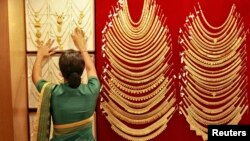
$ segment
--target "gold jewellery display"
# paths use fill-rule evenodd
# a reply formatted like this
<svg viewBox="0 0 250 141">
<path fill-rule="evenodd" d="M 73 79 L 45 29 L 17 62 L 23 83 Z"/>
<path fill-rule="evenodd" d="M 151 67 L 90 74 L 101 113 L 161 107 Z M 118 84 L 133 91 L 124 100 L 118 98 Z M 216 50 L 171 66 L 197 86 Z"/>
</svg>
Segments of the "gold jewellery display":
<svg viewBox="0 0 250 141">
<path fill-rule="evenodd" d="M 105 62 L 103 68 L 102 79 L 101 100 L 100 107 L 103 114 L 111 125 L 111 128 L 120 136 L 128 140 L 142 141 L 153 139 L 166 129 L 168 123 L 176 109 L 176 99 L 175 95 L 173 73 L 172 52 L 171 37 L 169 33 L 169 30 L 165 23 L 166 19 L 162 13 L 159 5 L 157 5 L 155 0 L 145 0 L 143 5 L 142 14 L 140 18 L 137 22 L 133 21 L 130 15 L 127 0 L 119 0 L 117 7 L 114 7 L 110 13 L 108 21 L 102 32 L 102 39 L 103 43 L 102 47 L 102 51 Z"/>
<path fill-rule="evenodd" d="M 30 0 L 28 0 L 27 3 L 27 9 L 28 9 L 26 13 L 28 16 L 27 18 L 29 22 L 27 25 L 29 28 L 30 29 L 28 33 L 29 36 L 32 44 L 37 47 L 43 44 L 45 38 L 47 38 L 48 34 L 47 32 L 48 24 L 46 24 L 48 20 L 48 5 L 46 1 L 46 0 L 43 1 L 41 5 L 37 6 L 38 5 L 33 5 Z M 37 8 L 34 8 L 35 7 Z"/>
<path fill-rule="evenodd" d="M 27 36 L 27 51 L 36 51 L 39 46 L 45 41 L 51 38 L 55 39 L 55 44 L 58 45 L 60 50 L 63 50 L 74 47 L 70 44 L 70 35 L 72 30 L 76 27 L 78 27 L 84 30 L 86 35 L 90 40 L 87 41 L 88 46 L 88 50 L 92 50 L 92 47 L 94 51 L 94 43 L 90 43 L 91 41 L 94 42 L 94 2 L 91 0 L 82 1 L 80 0 L 55 0 L 51 1 L 45 0 L 38 1 L 34 0 L 26 0 L 26 23 Z"/>
<path fill-rule="evenodd" d="M 207 20 L 199 4 L 199 9 L 195 9 L 195 13 L 188 16 L 185 24 L 184 25 L 184 29 L 180 29 L 179 44 L 183 47 L 184 51 L 180 55 L 183 67 L 181 70 L 181 84 L 180 95 L 182 100 L 179 104 L 181 114 L 185 116 L 187 121 L 190 125 L 190 129 L 195 131 L 197 135 L 202 136 L 203 140 L 207 140 L 207 125 L 214 124 L 238 124 L 248 108 L 247 92 L 246 55 L 246 36 L 249 31 L 244 31 L 244 23 L 243 23 L 239 13 L 236 12 L 236 6 L 233 5 L 226 20 L 219 26 L 212 26 Z"/>
</svg>

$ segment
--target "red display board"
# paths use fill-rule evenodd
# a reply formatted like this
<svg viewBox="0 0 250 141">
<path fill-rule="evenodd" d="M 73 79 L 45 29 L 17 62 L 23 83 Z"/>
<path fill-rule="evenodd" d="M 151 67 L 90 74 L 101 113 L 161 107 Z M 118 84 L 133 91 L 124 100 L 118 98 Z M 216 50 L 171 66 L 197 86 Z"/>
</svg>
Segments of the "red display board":
<svg viewBox="0 0 250 141">
<path fill-rule="evenodd" d="M 243 18 L 244 26 L 246 30 L 250 28 L 250 14 L 249 10 L 250 6 L 250 1 L 246 0 L 199 0 L 156 0 L 156 3 L 161 6 L 162 11 L 167 18 L 166 23 L 169 29 L 172 38 L 174 67 L 174 74 L 178 75 L 180 73 L 181 63 L 180 53 L 184 49 L 178 44 L 179 30 L 181 28 L 183 28 L 186 18 L 190 13 L 194 13 L 194 7 L 198 7 L 198 3 L 199 3 L 208 21 L 215 26 L 221 25 L 226 19 L 233 4 L 236 6 L 236 11 L 241 14 L 239 15 Z M 96 15 L 95 19 L 96 39 L 96 64 L 98 73 L 100 77 L 102 73 L 104 64 L 104 60 L 102 56 L 102 31 L 105 26 L 107 21 L 110 21 L 108 16 L 113 7 L 117 6 L 118 0 L 95 0 L 95 11 Z M 185 140 L 196 141 L 201 141 L 202 137 L 196 135 L 195 131 L 191 131 L 188 123 L 183 115 L 179 114 L 178 110 L 177 110 L 168 124 L 166 130 L 152 140 L 158 141 L 169 140 L 181 141 Z M 99 101 L 97 108 L 97 141 L 121 141 L 125 140 L 114 132 L 111 128 L 111 124 L 107 121 L 105 117 L 100 110 L 100 106 Z M 128 0 L 128 3 L 131 16 L 135 22 L 140 18 L 143 5 L 143 0 Z M 250 124 L 250 114 L 249 109 L 244 115 L 242 119 L 239 124 Z M 246 42 L 247 52 L 247 57 L 249 57 L 250 45 L 250 39 L 248 34 L 247 36 Z M 180 86 L 176 85 L 177 98 L 178 100 Z M 248 79 L 250 75 L 249 70 L 247 70 Z M 247 61 L 247 68 L 249 69 L 250 65 Z M 250 94 L 248 93 L 248 101 L 250 98 Z M 176 102 L 180 102 L 180 98 L 179 100 Z M 249 87 L 248 90 L 249 93 Z"/>
</svg>

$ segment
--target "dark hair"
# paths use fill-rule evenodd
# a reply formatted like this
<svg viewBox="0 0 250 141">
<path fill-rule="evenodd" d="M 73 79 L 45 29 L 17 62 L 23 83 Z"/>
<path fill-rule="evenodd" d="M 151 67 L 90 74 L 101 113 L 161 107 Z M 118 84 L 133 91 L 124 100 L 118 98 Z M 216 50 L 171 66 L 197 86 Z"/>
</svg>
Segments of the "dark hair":
<svg viewBox="0 0 250 141">
<path fill-rule="evenodd" d="M 78 51 L 72 50 L 74 49 L 70 49 L 65 51 L 64 52 L 60 57 L 59 62 L 59 64 L 60 70 L 65 80 L 66 79 L 68 82 L 70 87 L 72 88 L 76 88 L 80 85 L 81 81 L 81 76 L 83 72 L 85 65 L 84 61 L 83 60 L 80 52 Z"/>
</svg>

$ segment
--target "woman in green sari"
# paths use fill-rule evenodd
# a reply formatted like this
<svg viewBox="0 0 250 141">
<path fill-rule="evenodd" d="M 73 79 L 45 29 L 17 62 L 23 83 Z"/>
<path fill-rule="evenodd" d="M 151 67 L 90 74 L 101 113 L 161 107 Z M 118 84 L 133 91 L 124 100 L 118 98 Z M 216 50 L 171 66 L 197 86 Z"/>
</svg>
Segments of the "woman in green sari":
<svg viewBox="0 0 250 141">
<path fill-rule="evenodd" d="M 32 74 L 32 79 L 37 88 L 40 93 L 40 101 L 38 106 L 37 115 L 37 123 L 34 129 L 34 140 L 43 141 L 49 140 L 49 135 L 50 123 L 51 115 L 53 122 L 53 134 L 52 141 L 93 141 L 95 140 L 92 133 L 92 116 L 95 110 L 100 87 L 100 83 L 99 82 L 94 64 L 87 51 L 85 35 L 81 29 L 76 28 L 71 36 L 73 40 L 75 45 L 80 51 L 68 50 L 66 51 L 60 56 L 59 63 L 60 70 L 64 79 L 64 83 L 60 84 L 53 84 L 41 78 L 42 62 L 45 58 L 55 53 L 56 48 L 52 48 L 53 40 L 49 40 L 46 44 L 39 47 L 33 69 Z M 88 84 L 81 84 L 81 76 L 83 72 L 84 68 L 86 68 L 87 75 L 88 79 Z"/>
</svg>

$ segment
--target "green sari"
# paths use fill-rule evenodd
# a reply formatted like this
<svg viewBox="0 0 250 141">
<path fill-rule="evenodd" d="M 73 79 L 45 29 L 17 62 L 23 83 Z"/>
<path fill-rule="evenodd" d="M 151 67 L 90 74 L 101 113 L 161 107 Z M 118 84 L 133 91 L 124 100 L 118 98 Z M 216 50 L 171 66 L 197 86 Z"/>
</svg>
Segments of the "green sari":
<svg viewBox="0 0 250 141">
<path fill-rule="evenodd" d="M 55 85 L 48 82 L 46 83 L 45 83 L 42 89 L 40 94 L 40 98 L 39 100 L 37 112 L 36 119 L 33 132 L 33 140 L 36 141 L 45 141 L 49 140 L 50 126 L 51 117 L 50 110 L 50 103 L 51 93 L 54 86 Z"/>
<path fill-rule="evenodd" d="M 41 141 L 45 141 L 49 140 L 49 136 L 50 134 L 49 130 L 50 124 L 50 118 L 52 115 L 53 125 L 53 136 L 51 141 L 95 141 L 92 131 L 92 121 L 93 117 L 92 116 L 95 110 L 98 96 L 99 94 L 100 85 L 99 80 L 95 77 L 90 77 L 87 84 L 81 84 L 78 88 L 74 89 L 70 88 L 67 83 L 59 84 L 57 85 L 49 83 L 44 80 L 40 80 L 36 86 L 39 92 L 41 92 L 41 100 L 40 111 L 38 107 L 38 126 L 37 135 L 35 136 L 35 140 Z"/>
</svg>

